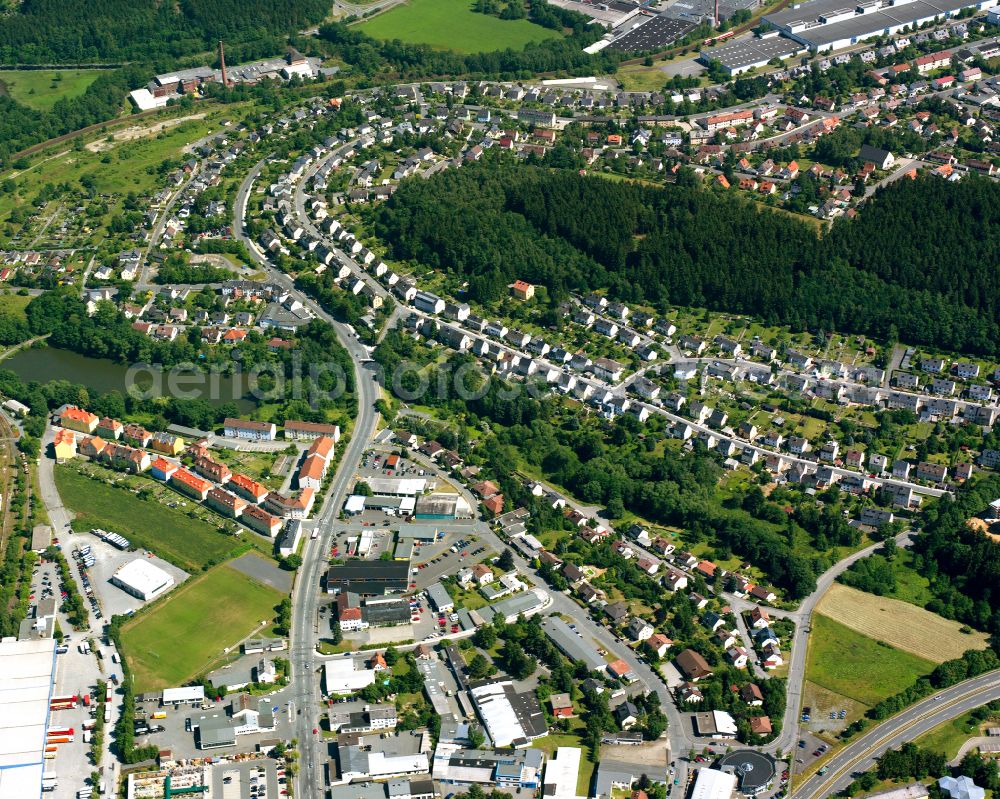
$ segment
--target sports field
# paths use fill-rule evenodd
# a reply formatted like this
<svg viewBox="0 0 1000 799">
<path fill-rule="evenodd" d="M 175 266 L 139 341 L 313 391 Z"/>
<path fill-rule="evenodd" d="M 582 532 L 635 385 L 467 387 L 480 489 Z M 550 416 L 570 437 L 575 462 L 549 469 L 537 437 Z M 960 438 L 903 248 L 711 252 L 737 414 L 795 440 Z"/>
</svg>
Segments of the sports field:
<svg viewBox="0 0 1000 799">
<path fill-rule="evenodd" d="M 825 615 L 818 613 L 813 616 L 812 629 L 809 639 L 806 672 L 806 678 L 820 687 L 869 706 L 910 686 L 919 677 L 932 671 L 936 663 L 865 636 Z"/>
<path fill-rule="evenodd" d="M 508 49 L 520 49 L 526 44 L 558 37 L 558 32 L 535 24 L 527 20 L 502 20 L 495 16 L 474 12 L 471 0 L 410 0 L 359 24 L 360 29 L 374 38 L 391 40 L 396 39 L 409 43 L 426 44 L 436 48 L 466 53 L 485 52 Z"/>
<path fill-rule="evenodd" d="M 168 507 L 155 499 L 142 500 L 128 490 L 89 478 L 71 466 L 57 466 L 55 470 L 57 487 L 64 506 L 78 513 L 73 528 L 86 531 L 96 527 L 117 532 L 127 537 L 134 545 L 148 549 L 188 571 L 196 572 L 211 561 L 221 561 L 239 546 L 239 542 L 223 534 L 201 519 L 191 518 L 183 510 Z"/>
<path fill-rule="evenodd" d="M 0 93 L 5 93 L 19 103 L 38 110 L 49 111 L 60 99 L 77 97 L 83 94 L 93 81 L 101 74 L 101 70 L 68 70 L 18 70 L 0 71 Z"/>
<path fill-rule="evenodd" d="M 226 564 L 186 582 L 163 601 L 122 628 L 124 654 L 134 677 L 136 692 L 143 692 L 176 686 L 205 673 L 226 654 L 225 650 L 234 646 L 257 630 L 261 622 L 270 625 L 275 615 L 274 607 L 283 599 L 281 592 L 250 579 Z"/>
<path fill-rule="evenodd" d="M 823 598 L 817 607 L 818 612 L 837 620 L 856 632 L 935 663 L 957 658 L 970 649 L 986 649 L 987 635 L 976 632 L 967 634 L 960 632 L 962 625 L 907 602 L 896 599 L 869 594 L 841 584 L 834 584 Z"/>
</svg>

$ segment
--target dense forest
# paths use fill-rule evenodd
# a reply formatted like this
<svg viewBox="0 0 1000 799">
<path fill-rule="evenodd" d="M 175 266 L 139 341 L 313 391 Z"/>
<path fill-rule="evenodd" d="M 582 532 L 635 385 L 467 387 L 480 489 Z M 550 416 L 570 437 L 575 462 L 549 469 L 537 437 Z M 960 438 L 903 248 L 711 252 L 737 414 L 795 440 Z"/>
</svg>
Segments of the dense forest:
<svg viewBox="0 0 1000 799">
<path fill-rule="evenodd" d="M 518 277 L 547 286 L 550 301 L 563 300 L 569 290 L 607 289 L 614 298 L 659 306 L 683 305 L 756 314 L 767 322 L 816 331 L 835 329 L 977 353 L 994 352 L 1000 344 L 1000 280 L 990 271 L 1000 260 L 1000 185 L 973 175 L 955 185 L 927 176 L 883 188 L 855 219 L 838 222 L 830 234 L 818 239 L 803 221 L 761 207 L 737 195 L 723 195 L 701 189 L 695 178 L 682 176 L 677 184 L 654 187 L 511 163 L 504 154 L 490 155 L 484 162 L 436 174 L 429 180 L 405 181 L 376 217 L 376 233 L 392 247 L 392 256 L 451 271 L 469 280 L 471 297 L 488 305 L 502 299 L 510 282 Z"/>
<path fill-rule="evenodd" d="M 5 15 L 0 26 L 0 60 L 6 63 L 71 63 L 114 61 L 149 61 L 159 58 L 174 58 L 213 50 L 222 38 L 237 56 L 248 58 L 272 55 L 283 50 L 286 35 L 319 22 L 329 10 L 329 4 L 323 0 L 182 0 L 176 3 L 159 3 L 153 0 L 24 0 L 16 12 Z"/>
<path fill-rule="evenodd" d="M 928 609 L 991 633 L 1000 640 L 1000 545 L 967 526 L 967 519 L 986 510 L 989 502 L 1000 496 L 1000 477 L 992 475 L 987 478 L 962 487 L 952 499 L 946 496 L 926 509 L 923 532 L 914 539 L 913 550 L 924 559 L 924 575 L 929 577 L 935 597 L 928 605 Z"/>
</svg>

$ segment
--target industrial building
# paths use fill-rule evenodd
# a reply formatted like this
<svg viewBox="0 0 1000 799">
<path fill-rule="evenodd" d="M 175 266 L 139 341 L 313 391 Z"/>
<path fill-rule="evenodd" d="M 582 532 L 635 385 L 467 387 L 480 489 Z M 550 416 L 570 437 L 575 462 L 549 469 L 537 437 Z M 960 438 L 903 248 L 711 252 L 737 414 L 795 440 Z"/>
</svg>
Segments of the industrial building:
<svg viewBox="0 0 1000 799">
<path fill-rule="evenodd" d="M 783 60 L 806 52 L 806 47 L 801 42 L 774 35 L 761 38 L 747 38 L 737 40 L 702 50 L 698 59 L 707 66 L 714 61 L 718 62 L 729 75 L 734 76 L 744 73 L 752 69 L 759 69 L 764 67 L 775 58 Z"/>
<path fill-rule="evenodd" d="M 634 27 L 626 33 L 611 41 L 608 47 L 615 50 L 630 52 L 643 52 L 663 49 L 684 36 L 697 26 L 692 21 L 673 18 L 661 13 Z"/>
<path fill-rule="evenodd" d="M 436 525 L 428 524 L 401 524 L 397 531 L 397 537 L 399 541 L 408 540 L 423 543 L 432 543 L 438 539 L 441 535 L 441 531 Z"/>
<path fill-rule="evenodd" d="M 120 567 L 112 576 L 111 583 L 130 594 L 144 601 L 152 600 L 169 590 L 174 584 L 173 577 L 146 559 L 142 558 L 137 558 Z"/>
<path fill-rule="evenodd" d="M 413 515 L 418 519 L 453 519 L 461 513 L 466 516 L 470 511 L 468 502 L 456 494 L 433 494 L 422 496 L 417 498 Z"/>
<path fill-rule="evenodd" d="M 548 799 L 577 799 L 578 795 L 576 789 L 582 754 L 582 749 L 575 747 L 559 747 L 556 752 L 555 757 L 549 759 L 545 766 L 543 795 Z"/>
<path fill-rule="evenodd" d="M 367 510 L 380 511 L 392 516 L 407 516 L 413 514 L 416 502 L 416 498 L 412 496 L 395 496 L 376 495 L 372 496 L 358 495 L 352 495 L 347 498 L 344 507 L 344 512 L 348 515 L 357 515 Z"/>
<path fill-rule="evenodd" d="M 502 616 L 507 623 L 513 623 L 521 613 L 529 618 L 551 602 L 545 590 L 534 588 L 530 590 L 521 592 L 488 606 L 481 608 L 477 612 L 484 622 L 491 623 L 494 617 L 498 615 Z"/>
<path fill-rule="evenodd" d="M 174 688 L 167 688 L 162 691 L 161 702 L 164 707 L 172 705 L 176 707 L 182 704 L 188 704 L 192 705 L 203 704 L 205 700 L 205 691 L 202 685 L 195 686 L 186 686 Z"/>
<path fill-rule="evenodd" d="M 437 612 L 451 612 L 454 608 L 454 602 L 442 583 L 437 582 L 427 587 L 427 596 L 430 603 Z"/>
<path fill-rule="evenodd" d="M 42 789 L 45 766 L 44 754 L 49 704 L 55 667 L 55 640 L 48 639 L 0 642 L 0 672 L 3 676 L 0 686 L 0 799 L 19 799 L 40 796 Z"/>
<path fill-rule="evenodd" d="M 361 738 L 357 745 L 338 745 L 338 755 L 340 763 L 340 776 L 343 781 L 395 778 L 430 773 L 430 737 L 428 732 L 408 731 L 397 735 L 371 735 Z"/>
<path fill-rule="evenodd" d="M 478 713 L 486 727 L 491 739 L 496 747 L 513 746 L 517 748 L 528 746 L 531 741 L 549 734 L 543 711 L 533 690 L 518 693 L 510 679 L 498 679 L 484 682 L 470 688 L 469 692 L 476 704 Z"/>
<path fill-rule="evenodd" d="M 424 492 L 428 481 L 422 478 L 391 478 L 369 477 L 365 479 L 374 495 L 397 496 L 410 496 L 414 497 Z"/>
<path fill-rule="evenodd" d="M 344 590 L 366 596 L 378 596 L 406 591 L 409 579 L 409 562 L 398 560 L 380 561 L 353 560 L 333 566 L 328 569 L 326 579 L 326 590 L 328 594 L 337 594 Z"/>
<path fill-rule="evenodd" d="M 709 768 L 699 768 L 697 774 L 691 799 L 731 799 L 735 792 L 737 781 L 735 776 L 731 773 Z"/>
<path fill-rule="evenodd" d="M 557 616 L 551 616 L 544 619 L 541 624 L 542 628 L 560 651 L 572 661 L 584 663 L 590 671 L 602 671 L 606 666 L 606 660 L 600 653 L 594 643 L 583 638 L 581 634 L 570 628 L 569 624 Z"/>
<path fill-rule="evenodd" d="M 905 28 L 914 29 L 929 22 L 951 18 L 963 9 L 970 8 L 982 11 L 995 7 L 998 0 L 981 0 L 975 3 L 968 0 L 866 0 L 852 4 L 837 0 L 808 0 L 762 18 L 790 38 L 800 42 L 815 53 L 845 48 L 874 37 L 894 35 Z"/>
<path fill-rule="evenodd" d="M 453 744 L 440 743 L 434 752 L 433 779 L 444 784 L 478 784 L 495 785 L 501 788 L 537 788 L 541 781 L 543 754 L 541 750 L 532 748 L 517 750 L 491 750 L 463 749 Z"/>
</svg>

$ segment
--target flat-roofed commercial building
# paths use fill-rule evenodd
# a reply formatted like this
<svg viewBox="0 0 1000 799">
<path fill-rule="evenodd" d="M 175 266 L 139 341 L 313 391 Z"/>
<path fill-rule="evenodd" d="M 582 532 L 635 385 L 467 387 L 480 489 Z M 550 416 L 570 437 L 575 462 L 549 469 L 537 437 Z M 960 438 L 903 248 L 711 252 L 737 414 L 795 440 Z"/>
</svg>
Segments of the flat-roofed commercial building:
<svg viewBox="0 0 1000 799">
<path fill-rule="evenodd" d="M 717 60 L 729 75 L 735 76 L 756 68 L 762 68 L 775 58 L 783 60 L 804 52 L 806 48 L 801 42 L 777 36 L 772 36 L 767 38 L 753 38 L 734 41 L 700 51 L 699 61 L 707 65 Z"/>
<path fill-rule="evenodd" d="M 130 594 L 144 601 L 152 600 L 169 590 L 175 584 L 172 576 L 144 558 L 138 558 L 120 567 L 112 576 L 111 582 L 118 587 Z"/>
<path fill-rule="evenodd" d="M 328 594 L 335 594 L 346 591 L 369 596 L 403 592 L 407 589 L 409 577 L 409 562 L 400 560 L 376 561 L 353 560 L 328 568 L 326 580 L 326 589 Z"/>
<path fill-rule="evenodd" d="M 40 795 L 45 767 L 44 753 L 49 704 L 55 667 L 55 640 L 49 639 L 0 642 L 0 728 L 0 799 L 21 799 Z"/>
<path fill-rule="evenodd" d="M 841 0 L 808 0 L 778 12 L 764 16 L 764 20 L 789 37 L 802 43 L 814 52 L 842 49 L 875 37 L 892 35 L 906 28 L 914 29 L 926 23 L 951 18 L 965 8 L 984 10 L 997 6 L 997 0 L 983 0 L 977 3 L 966 0 L 897 0 L 891 3 L 883 0 L 865 0 L 849 4 Z"/>
</svg>

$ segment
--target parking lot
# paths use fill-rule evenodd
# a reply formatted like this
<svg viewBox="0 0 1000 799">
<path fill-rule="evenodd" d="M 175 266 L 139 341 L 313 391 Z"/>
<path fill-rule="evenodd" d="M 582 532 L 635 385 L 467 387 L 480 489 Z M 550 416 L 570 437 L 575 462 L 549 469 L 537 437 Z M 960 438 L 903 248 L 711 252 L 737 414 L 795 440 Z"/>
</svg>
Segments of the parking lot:
<svg viewBox="0 0 1000 799">
<path fill-rule="evenodd" d="M 430 548 L 426 547 L 419 549 L 419 561 L 415 552 L 414 566 L 417 570 L 416 581 L 418 589 L 423 590 L 447 575 L 455 574 L 463 568 L 472 566 L 487 556 L 489 552 L 485 544 L 479 541 L 477 537 L 470 533 L 463 533 L 456 531 L 443 542 Z M 452 552 L 451 547 L 457 547 L 457 551 Z"/>
<path fill-rule="evenodd" d="M 280 709 L 275 715 L 276 730 L 236 736 L 236 746 L 205 750 L 197 748 L 197 733 L 188 728 L 187 720 L 208 713 L 225 711 L 236 694 L 230 694 L 219 702 L 207 701 L 204 711 L 200 706 L 161 707 L 159 700 L 136 701 L 136 719 L 146 719 L 149 727 L 164 727 L 162 731 L 136 737 L 136 745 L 153 744 L 163 749 L 170 749 L 175 760 L 211 756 L 230 757 L 236 755 L 256 752 L 258 742 L 275 739 L 290 740 L 294 735 L 287 705 L 281 690 L 270 696 L 274 706 Z M 165 718 L 153 719 L 153 713 L 166 713 Z"/>
<path fill-rule="evenodd" d="M 799 740 L 794 755 L 796 770 L 802 770 L 818 758 L 826 754 L 829 749 L 829 745 L 820 738 L 811 733 L 801 730 Z"/>
<path fill-rule="evenodd" d="M 146 559 L 173 577 L 175 584 L 174 588 L 188 578 L 187 573 L 145 550 L 122 551 L 102 541 L 96 535 L 91 535 L 79 542 L 79 546 L 89 545 L 95 562 L 81 578 L 85 591 L 89 582 L 95 596 L 90 600 L 91 610 L 98 619 L 97 612 L 103 612 L 103 619 L 107 620 L 117 614 L 123 615 L 144 606 L 144 602 L 111 583 L 111 578 L 120 567 L 138 558 Z M 65 553 L 72 563 L 71 568 L 75 570 L 80 568 L 79 558 L 75 556 L 76 544 L 73 549 Z"/>
<path fill-rule="evenodd" d="M 217 799 L 267 799 L 280 796 L 285 789 L 286 782 L 279 783 L 279 779 L 286 780 L 283 768 L 279 776 L 276 761 L 269 759 L 253 760 L 214 765 L 211 775 L 211 795 Z"/>
</svg>

